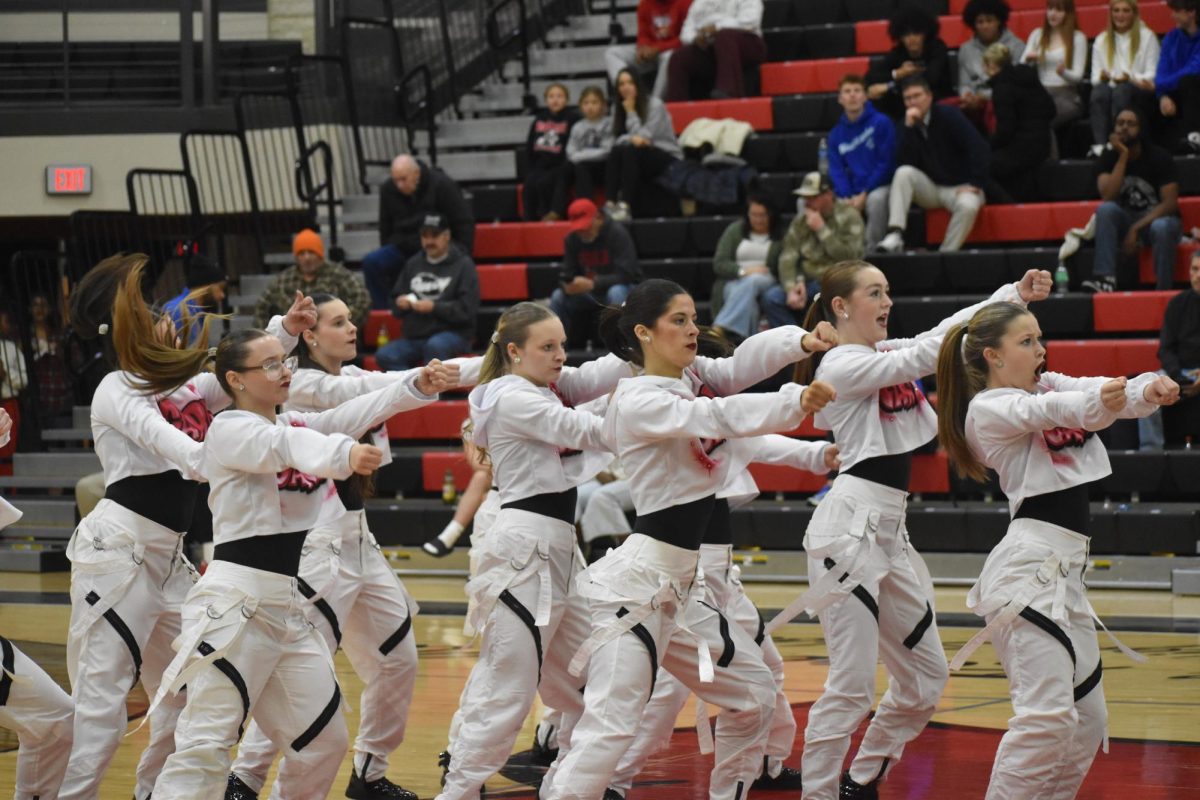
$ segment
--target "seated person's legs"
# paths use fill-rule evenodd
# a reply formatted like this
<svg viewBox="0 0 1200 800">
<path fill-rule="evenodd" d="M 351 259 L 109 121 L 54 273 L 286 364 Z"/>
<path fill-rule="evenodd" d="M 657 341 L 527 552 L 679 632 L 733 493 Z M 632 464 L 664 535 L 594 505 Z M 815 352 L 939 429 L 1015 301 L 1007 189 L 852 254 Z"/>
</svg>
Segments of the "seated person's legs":
<svg viewBox="0 0 1200 800">
<path fill-rule="evenodd" d="M 940 193 L 952 193 L 943 200 L 950 200 L 947 205 L 951 213 L 949 224 L 943 241 L 939 249 L 943 251 L 958 251 L 970 233 L 979 211 L 984 204 L 984 194 L 979 191 L 959 191 L 957 187 L 938 187 Z"/>
<path fill-rule="evenodd" d="M 392 341 L 380 348 L 376 353 L 376 359 L 381 369 L 388 371 L 399 371 L 413 368 L 421 361 L 424 348 L 424 340 L 416 340 L 401 338 Z"/>
<path fill-rule="evenodd" d="M 371 298 L 373 310 L 389 310 L 389 299 L 391 291 L 407 257 L 397 245 L 388 244 L 370 252 L 363 258 L 362 269 L 366 285 Z"/>
<path fill-rule="evenodd" d="M 1097 209 L 1095 216 L 1095 254 L 1093 268 L 1093 280 L 1083 282 L 1083 286 L 1094 291 L 1111 291 L 1115 286 L 1117 265 L 1121 255 L 1122 244 L 1133 221 L 1128 213 L 1114 202 L 1103 202 Z"/>
<path fill-rule="evenodd" d="M 1157 218 L 1141 232 L 1141 240 L 1152 248 L 1156 277 L 1156 289 L 1167 290 L 1173 287 L 1178 244 L 1181 240 L 1182 224 L 1179 217 L 1171 216 Z"/>
<path fill-rule="evenodd" d="M 423 350 L 423 361 L 428 362 L 434 358 L 443 361 L 469 353 L 471 342 L 457 332 L 447 331 L 442 331 L 425 340 Z"/>
</svg>

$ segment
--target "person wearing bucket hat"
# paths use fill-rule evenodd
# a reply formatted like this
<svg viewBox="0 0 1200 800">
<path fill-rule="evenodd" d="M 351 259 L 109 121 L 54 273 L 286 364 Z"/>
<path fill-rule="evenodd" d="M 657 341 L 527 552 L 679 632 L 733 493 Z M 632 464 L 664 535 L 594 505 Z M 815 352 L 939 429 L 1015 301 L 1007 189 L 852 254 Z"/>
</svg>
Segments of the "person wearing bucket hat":
<svg viewBox="0 0 1200 800">
<path fill-rule="evenodd" d="M 479 280 L 474 261 L 452 241 L 451 220 L 444 214 L 430 213 L 423 216 L 419 228 L 422 251 L 408 259 L 393 288 L 391 298 L 391 312 L 403 321 L 403 335 L 377 350 L 376 357 L 381 368 L 388 371 L 409 369 L 433 359 L 448 360 L 469 351 L 475 335 L 476 317 L 480 300 Z"/>
<path fill-rule="evenodd" d="M 779 266 L 780 284 L 787 293 L 787 305 L 794 310 L 805 309 L 809 298 L 817 293 L 820 279 L 829 267 L 841 261 L 862 259 L 865 249 L 865 226 L 859 211 L 847 201 L 837 198 L 829 177 L 811 171 L 804 178 L 799 188 L 793 193 L 803 201 L 803 212 L 797 215 L 785 236 Z"/>
<path fill-rule="evenodd" d="M 589 199 L 576 199 L 568 208 L 568 233 L 564 241 L 564 257 L 559 276 L 559 288 L 555 289 L 550 299 L 550 307 L 565 324 L 569 342 L 579 344 L 595 337 L 596 314 L 603 305 L 620 306 L 631 289 L 642 277 L 633 240 L 625 226 L 612 220 Z"/>
<path fill-rule="evenodd" d="M 294 236 L 292 248 L 295 264 L 281 272 L 262 294 L 255 308 L 255 325 L 261 329 L 272 316 L 284 313 L 290 307 L 297 289 L 307 296 L 319 293 L 331 294 L 343 300 L 349 306 L 353 323 L 361 329 L 365 324 L 370 302 L 362 281 L 344 266 L 326 261 L 325 248 L 319 233 L 310 229 L 303 229 Z"/>
</svg>

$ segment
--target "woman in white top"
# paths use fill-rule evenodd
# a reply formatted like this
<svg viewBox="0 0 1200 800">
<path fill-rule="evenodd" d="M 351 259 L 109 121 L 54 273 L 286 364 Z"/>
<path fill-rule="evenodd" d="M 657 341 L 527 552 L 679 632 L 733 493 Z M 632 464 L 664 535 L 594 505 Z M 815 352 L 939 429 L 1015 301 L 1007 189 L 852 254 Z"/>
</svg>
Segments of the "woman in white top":
<svg viewBox="0 0 1200 800">
<path fill-rule="evenodd" d="M 571 671 L 577 675 L 587 666 L 584 712 L 571 737 L 571 746 L 541 787 L 543 799 L 600 798 L 635 736 L 660 663 L 699 696 L 725 710 L 718 723 L 729 747 L 718 753 L 709 786 L 709 798 L 724 800 L 743 797 L 762 770 L 762 755 L 775 704 L 776 692 L 770 669 L 748 657 L 757 648 L 741 628 L 730 628 L 739 668 L 723 668 L 720 651 L 714 658 L 704 638 L 687 628 L 684 613 L 698 584 L 699 547 L 717 513 L 717 492 L 752 459 L 753 449 L 730 445 L 725 439 L 792 429 L 833 396 L 827 386 L 801 387 L 791 383 L 775 393 L 720 397 L 695 368 L 698 330 L 693 299 L 679 286 L 666 280 L 648 280 L 636 286 L 621 309 L 611 309 L 600 328 L 610 350 L 644 369 L 642 375 L 619 382 L 604 420 L 605 432 L 627 471 L 638 517 L 632 535 L 576 579 L 576 590 L 587 601 L 593 632 L 572 660 Z M 808 333 L 803 339 L 807 351 L 829 347 L 830 341 Z"/>
<path fill-rule="evenodd" d="M 939 436 L 960 474 L 982 481 L 988 468 L 996 470 L 1013 518 L 1005 537 L 990 553 L 979 580 L 968 594 L 968 606 L 989 622 L 955 657 L 951 669 L 957 669 L 978 645 L 990 638 L 1009 679 L 1014 714 L 998 749 L 986 798 L 1074 798 L 1106 734 L 1107 717 L 1101 682 L 1102 668 L 1092 610 L 1084 581 L 1089 549 L 1089 485 L 1111 473 L 1105 445 L 1094 434 L 1120 417 L 1142 417 L 1179 398 L 1179 386 L 1171 379 L 1148 372 L 1133 379 L 1075 378 L 1044 371 L 1046 353 L 1037 319 L 1019 304 L 999 303 L 985 307 L 947 334 L 938 361 Z"/>
<path fill-rule="evenodd" d="M 146 256 L 132 255 L 108 258 L 88 272 L 75 289 L 72 300 L 73 327 L 84 336 L 101 338 L 108 359 L 120 367 L 103 378 L 91 401 L 91 425 L 94 447 L 104 472 L 105 496 L 79 525 L 66 549 L 71 563 L 71 617 L 67 662 L 76 707 L 74 745 L 59 797 L 94 798 L 127 725 L 126 696 L 139 679 L 152 697 L 172 656 L 171 643 L 180 631 L 180 607 L 197 576 L 182 552 L 183 538 L 190 526 L 201 475 L 202 444 L 214 414 L 230 403 L 213 374 L 201 371 L 212 358 L 207 348 L 179 347 L 179 342 L 207 341 L 209 319 L 186 319 L 180 332 L 169 318 L 156 316 L 142 299 L 141 284 Z M 174 720 L 182 708 L 182 698 L 171 699 L 150 720 L 150 741 L 138 764 L 135 796 L 140 800 L 148 797 L 165 757 L 173 750 Z M 308 321 L 297 304 L 285 323 L 297 333 Z M 272 320 L 273 329 L 295 345 L 280 316 Z"/>
<path fill-rule="evenodd" d="M 417 607 L 387 561 L 367 524 L 364 501 L 371 493 L 373 477 L 356 475 L 334 482 L 346 513 L 333 523 L 312 529 L 305 542 L 297 585 L 310 604 L 310 616 L 332 653 L 342 646 L 365 685 L 359 704 L 360 723 L 354 746 L 354 761 L 348 794 L 416 800 L 416 795 L 390 782 L 386 776 L 389 755 L 402 743 L 417 672 L 417 651 L 411 622 Z M 311 296 L 317 311 L 317 325 L 303 333 L 297 370 L 293 376 L 286 411 L 325 411 L 367 393 L 411 380 L 420 371 L 368 372 L 347 363 L 357 356 L 357 331 L 344 301 L 324 293 Z M 225 800 L 239 800 L 261 790 L 277 749 L 256 724 L 250 725 L 232 769 Z M 363 441 L 380 449 L 383 467 L 391 462 L 391 449 L 385 424 L 371 429 Z M 446 363 L 446 381 L 458 381 L 457 363 Z"/>
<path fill-rule="evenodd" d="M 769 631 L 803 610 L 819 617 L 831 661 L 824 692 L 809 712 L 802 765 L 805 799 L 830 800 L 839 796 L 839 775 L 854 732 L 870 710 L 875 694 L 875 665 L 881 656 L 891 680 L 848 771 L 840 779 L 841 798 L 874 797 L 887 771 L 930 720 L 949 674 L 935 621 L 931 583 L 922 559 L 909 544 L 905 521 L 912 452 L 936 436 L 936 416 L 917 381 L 933 372 L 942 338 L 952 324 L 969 318 L 978 306 L 967 308 L 913 339 L 887 339 L 887 324 L 892 304 L 885 275 L 867 262 L 838 263 L 823 276 L 819 302 L 811 306 L 807 321 L 835 320 L 840 344 L 816 364 L 815 377 L 833 385 L 839 396 L 814 418 L 818 427 L 831 430 L 841 453 L 842 469 L 813 516 L 804 539 L 810 589 L 767 626 Z M 1021 282 L 1004 286 L 989 299 L 1023 302 L 1046 298 L 1051 284 L 1050 274 L 1030 269 Z"/>
<path fill-rule="evenodd" d="M 1152 100 L 1160 46 L 1157 37 L 1139 17 L 1137 0 L 1111 0 L 1107 29 L 1094 39 L 1092 48 L 1091 71 L 1092 88 L 1089 111 L 1093 141 L 1092 155 L 1099 155 L 1108 141 L 1116 117 L 1120 112 Z"/>
<path fill-rule="evenodd" d="M 730 224 L 719 240 L 713 261 L 714 284 L 713 289 L 714 326 L 724 331 L 732 331 L 744 338 L 758 331 L 761 312 L 765 312 L 771 325 L 786 324 L 791 318 L 783 291 L 779 288 L 778 273 L 783 234 L 780 216 L 773 203 L 763 195 L 751 195 L 747 200 L 747 208 L 743 218 Z M 772 289 L 779 297 L 772 303 Z"/>
<path fill-rule="evenodd" d="M 446 385 L 446 369 L 436 362 L 383 388 L 319 413 L 276 410 L 288 402 L 294 358 L 288 358 L 278 339 L 262 331 L 248 330 L 226 337 L 216 349 L 216 377 L 235 406 L 215 418 L 206 439 L 202 469 L 211 486 L 209 504 L 213 511 L 214 559 L 184 602 L 182 632 L 176 641 L 177 655 L 166 672 L 156 703 L 167 693 L 186 687 L 187 702 L 175 733 L 177 750 L 166 762 L 153 792 L 157 798 L 221 797 L 225 789 L 230 753 L 250 715 L 272 740 L 290 743 L 272 796 L 298 800 L 326 798 L 348 743 L 331 652 L 307 618 L 307 603 L 296 581 L 307 532 L 334 524 L 346 513 L 334 481 L 371 473 L 382 463 L 381 449 L 354 440 L 396 413 L 430 403 Z"/>
<path fill-rule="evenodd" d="M 1047 0 L 1045 21 L 1043 26 L 1032 31 L 1025 47 L 1023 59 L 1026 63 L 1036 63 L 1041 83 L 1054 100 L 1057 112 L 1052 124 L 1056 128 L 1082 115 L 1082 100 L 1078 91 L 1078 84 L 1084 80 L 1088 51 L 1086 35 L 1078 29 L 1074 0 Z"/>
</svg>

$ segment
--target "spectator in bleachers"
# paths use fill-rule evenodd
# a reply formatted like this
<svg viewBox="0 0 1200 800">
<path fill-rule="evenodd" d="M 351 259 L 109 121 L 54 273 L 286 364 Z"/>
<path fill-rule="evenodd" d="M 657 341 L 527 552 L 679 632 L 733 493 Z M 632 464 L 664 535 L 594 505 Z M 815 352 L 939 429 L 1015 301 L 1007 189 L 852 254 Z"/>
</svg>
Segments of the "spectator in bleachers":
<svg viewBox="0 0 1200 800">
<path fill-rule="evenodd" d="M 965 111 L 980 115 L 984 114 L 987 103 L 991 98 L 991 90 L 988 84 L 988 76 L 983 66 L 983 52 L 991 45 L 999 41 L 1007 46 L 1014 61 L 1019 62 L 1024 54 L 1024 43 L 1007 26 L 1011 7 L 1003 0 L 970 0 L 964 9 L 962 20 L 975 34 L 957 50 L 959 104 Z"/>
<path fill-rule="evenodd" d="M 895 44 L 882 60 L 871 67 L 867 75 L 867 95 L 883 113 L 897 119 L 903 116 L 904 108 L 900 87 L 906 78 L 922 73 L 930 83 L 936 100 L 954 96 L 955 92 L 947 46 L 938 35 L 940 26 L 937 18 L 920 6 L 902 6 L 889 20 L 888 33 Z"/>
<path fill-rule="evenodd" d="M 615 85 L 619 72 L 623 69 L 637 70 L 643 78 L 656 71 L 652 92 L 653 96 L 663 99 L 666 92 L 669 62 L 674 51 L 681 46 L 680 35 L 692 0 L 639 0 L 637 8 L 637 38 L 635 44 L 613 45 L 605 50 L 605 63 L 609 80 Z"/>
<path fill-rule="evenodd" d="M 1034 169 L 1048 159 L 1051 152 L 1052 124 L 1057 111 L 1054 99 L 1039 79 L 1038 72 L 1033 66 L 1024 64 L 1013 65 L 1007 46 L 996 42 L 985 51 L 984 62 L 993 94 L 995 129 L 990 140 L 991 153 L 990 174 L 1010 197 L 1002 200 L 1026 202 L 1035 199 Z"/>
<path fill-rule="evenodd" d="M 1178 212 L 1179 185 L 1175 163 L 1169 152 L 1151 142 L 1141 114 L 1135 109 L 1128 109 L 1118 114 L 1114 132 L 1110 138 L 1111 149 L 1105 151 L 1095 165 L 1098 191 L 1102 201 L 1095 214 L 1095 255 L 1092 279 L 1081 284 L 1093 292 L 1112 292 L 1116 287 L 1116 272 L 1119 258 L 1136 256 L 1143 242 L 1152 247 L 1158 289 L 1168 289 L 1172 286 L 1177 244 L 1180 240 L 1182 227 Z"/>
<path fill-rule="evenodd" d="M 1159 108 L 1163 116 L 1174 121 L 1173 133 L 1181 139 L 1182 152 L 1200 153 L 1200 29 L 1197 22 L 1197 14 L 1200 0 L 1167 0 L 1176 25 L 1163 39 L 1154 85 L 1159 99 Z"/>
<path fill-rule="evenodd" d="M 454 242 L 464 253 L 471 254 L 473 250 L 475 223 L 472 211 L 456 182 L 441 170 L 418 161 L 409 155 L 400 155 L 392 162 L 390 178 L 380 185 L 379 226 L 381 246 L 363 257 L 362 269 L 373 308 L 387 310 L 389 294 L 397 276 L 409 260 L 422 249 L 419 231 L 425 217 L 430 214 L 439 214 L 448 219 Z"/>
<path fill-rule="evenodd" d="M 669 77 L 666 96 L 668 101 L 684 101 L 696 99 L 720 99 L 745 96 L 744 73 L 747 68 L 755 67 L 763 62 L 766 56 L 766 46 L 761 34 L 763 0 L 692 0 L 680 34 L 681 47 L 675 52 L 668 66 Z"/>
<path fill-rule="evenodd" d="M 623 222 L 630 218 L 632 200 L 637 197 L 643 185 L 653 181 L 683 155 L 673 128 L 673 122 L 664 102 L 647 94 L 632 71 L 623 69 L 618 76 L 616 88 L 619 100 L 613 110 L 613 134 L 615 138 L 606 169 L 606 211 L 613 220 Z"/>
<path fill-rule="evenodd" d="M 61 310 L 54 305 L 47 294 L 39 293 L 32 296 L 29 311 L 31 325 L 30 342 L 32 357 L 32 374 L 37 386 L 37 414 L 40 425 L 44 428 L 53 424 L 58 416 L 69 411 L 72 397 L 71 384 L 68 372 L 65 333 L 61 320 L 62 316 Z"/>
<path fill-rule="evenodd" d="M 596 182 L 604 183 L 606 164 L 612 148 L 613 138 L 612 129 L 613 119 L 607 112 L 607 100 L 602 89 L 597 86 L 587 86 L 580 95 L 579 105 L 583 117 L 572 126 L 567 146 L 567 157 L 572 164 L 574 193 L 576 198 L 594 199 Z"/>
<path fill-rule="evenodd" d="M 469 352 L 475 333 L 480 297 L 479 279 L 473 259 L 452 238 L 450 219 L 443 215 L 434 213 L 426 216 L 420 224 L 419 233 L 422 250 L 406 263 L 392 290 L 392 313 L 403 320 L 402 336 L 381 347 L 375 355 L 379 366 L 386 371 L 407 370 L 433 359 L 446 360 Z"/>
<path fill-rule="evenodd" d="M 1179 403 L 1138 420 L 1139 446 L 1141 450 L 1162 450 L 1165 444 L 1183 444 L 1189 436 L 1194 440 L 1200 437 L 1200 249 L 1191 255 L 1189 267 L 1189 289 L 1179 293 L 1168 302 L 1162 322 L 1158 355 L 1162 369 L 1158 372 L 1175 380 L 1181 388 Z"/>
<path fill-rule="evenodd" d="M 785 294 L 779 283 L 779 258 L 782 246 L 783 226 L 778 210 L 765 196 L 755 194 L 748 197 L 745 214 L 726 228 L 718 242 L 713 261 L 714 281 L 711 292 L 711 308 L 714 320 L 713 327 L 720 332 L 733 332 L 743 339 L 759 331 L 760 313 L 766 316 L 771 327 L 796 323 L 786 306 Z"/>
<path fill-rule="evenodd" d="M 1086 75 L 1087 41 L 1085 34 L 1077 28 L 1077 18 L 1074 0 L 1047 0 L 1046 14 L 1043 26 L 1032 31 L 1026 44 L 1023 59 L 1025 63 L 1035 64 L 1040 81 L 1053 99 L 1056 109 L 1053 127 L 1057 128 L 1082 116 L 1082 99 L 1077 88 Z"/>
<path fill-rule="evenodd" d="M 1092 87 L 1089 105 L 1089 112 L 1093 145 L 1089 155 L 1098 157 L 1107 145 L 1117 115 L 1124 110 L 1138 106 L 1148 107 L 1155 88 L 1155 78 L 1160 49 L 1157 37 L 1141 19 L 1136 0 L 1111 0 L 1107 28 L 1095 40 L 1092 47 L 1091 81 Z"/>
<path fill-rule="evenodd" d="M 28 373 L 25 359 L 18 341 L 16 327 L 13 323 L 12 314 L 9 310 L 0 310 L 0 401 L 9 406 L 8 401 L 15 401 L 28 384 Z M 11 414 L 15 407 L 9 409 Z"/>
<path fill-rule="evenodd" d="M 839 86 L 838 102 L 844 113 L 830 133 L 828 139 L 829 177 L 837 196 L 867 218 L 866 245 L 868 251 L 874 250 L 885 234 L 888 215 L 888 190 L 895 168 L 896 134 L 894 125 L 888 116 L 876 110 L 867 99 L 865 81 L 858 75 L 845 75 Z"/>
<path fill-rule="evenodd" d="M 935 104 L 928 82 L 921 75 L 908 79 L 902 93 L 906 107 L 905 124 L 899 134 L 896 171 L 890 188 L 888 232 L 880 244 L 880 249 L 890 253 L 902 250 L 909 208 L 914 201 L 924 209 L 943 208 L 951 210 L 951 217 L 940 251 L 959 250 L 972 229 L 977 215 L 985 200 L 983 189 L 988 177 L 989 148 L 983 137 L 960 110 L 946 104 Z"/>
<path fill-rule="evenodd" d="M 862 259 L 865 251 L 863 220 L 859 212 L 850 202 L 837 198 L 829 179 L 816 172 L 809 172 L 795 193 L 803 199 L 805 210 L 794 219 L 784 239 L 779 268 L 780 281 L 787 293 L 786 302 L 789 309 L 802 310 L 819 290 L 821 279 L 828 268 L 841 261 Z M 886 206 L 880 213 L 886 215 Z"/>
<path fill-rule="evenodd" d="M 226 297 L 228 279 L 224 270 L 213 260 L 202 254 L 194 254 L 185 268 L 185 288 L 175 297 L 168 301 L 163 307 L 164 313 L 170 315 L 179 328 L 183 323 L 183 306 L 186 300 L 188 314 L 193 316 L 202 312 L 216 313 Z"/>
<path fill-rule="evenodd" d="M 552 83 L 545 89 L 544 96 L 546 107 L 538 112 L 530 128 L 526 145 L 528 161 L 528 171 L 524 181 L 523 200 L 526 221 L 557 221 L 565 217 L 570 166 L 566 158 L 566 147 L 572 127 L 579 118 L 578 110 L 568 107 L 569 91 L 562 83 Z"/>
<path fill-rule="evenodd" d="M 570 343 L 574 346 L 596 338 L 595 326 L 598 313 L 604 305 L 621 306 L 634 286 L 642 277 L 633 240 L 627 229 L 604 213 L 589 199 L 581 198 L 573 201 L 568 211 L 569 231 L 564 241 L 564 257 L 559 277 L 560 287 L 554 291 L 550 300 L 550 307 L 563 322 Z"/>
<path fill-rule="evenodd" d="M 319 234 L 311 229 L 304 229 L 293 238 L 294 265 L 280 272 L 264 291 L 255 307 L 255 326 L 263 330 L 274 315 L 286 315 L 295 300 L 295 292 L 300 291 L 307 297 L 317 293 L 329 293 L 341 299 L 349 306 L 354 324 L 361 330 L 365 325 L 370 302 L 361 280 L 342 265 L 326 261 L 324 245 Z"/>
</svg>

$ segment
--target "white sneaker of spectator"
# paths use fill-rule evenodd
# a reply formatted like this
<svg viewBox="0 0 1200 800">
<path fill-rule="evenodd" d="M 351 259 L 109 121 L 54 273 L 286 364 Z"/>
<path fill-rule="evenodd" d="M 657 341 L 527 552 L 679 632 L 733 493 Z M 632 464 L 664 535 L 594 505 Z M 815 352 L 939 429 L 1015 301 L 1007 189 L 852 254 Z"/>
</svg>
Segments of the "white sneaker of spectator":
<svg viewBox="0 0 1200 800">
<path fill-rule="evenodd" d="M 901 232 L 896 230 L 892 230 L 879 242 L 878 249 L 883 252 L 890 253 L 901 252 L 904 248 L 904 241 Z"/>
</svg>

